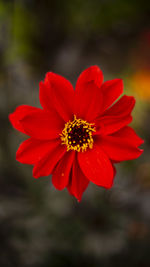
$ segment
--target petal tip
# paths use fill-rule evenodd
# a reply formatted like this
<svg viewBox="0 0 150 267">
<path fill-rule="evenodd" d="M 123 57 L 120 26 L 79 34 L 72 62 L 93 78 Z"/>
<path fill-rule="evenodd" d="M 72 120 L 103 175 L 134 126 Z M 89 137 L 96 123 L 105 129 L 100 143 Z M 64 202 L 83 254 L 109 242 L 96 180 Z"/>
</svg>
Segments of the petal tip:
<svg viewBox="0 0 150 267">
<path fill-rule="evenodd" d="M 140 140 L 141 138 L 140 142 L 140 146 L 141 145 L 145 143 L 145 139 L 144 141 L 141 137 Z"/>
<path fill-rule="evenodd" d="M 20 162 L 18 153 L 16 151 L 16 161 Z"/>
<path fill-rule="evenodd" d="M 13 112 L 8 115 L 8 119 L 12 125 L 13 126 L 14 126 L 13 123 L 14 125 L 15 115 L 15 111 Z"/>
<path fill-rule="evenodd" d="M 34 166 L 32 173 L 33 178 L 37 179 L 41 177 L 40 176 L 37 171 L 37 169 L 36 171 Z"/>
<path fill-rule="evenodd" d="M 12 114 L 14 113 L 10 113 L 9 115 L 8 113 L 8 118 L 11 123 L 12 118 Z"/>
</svg>

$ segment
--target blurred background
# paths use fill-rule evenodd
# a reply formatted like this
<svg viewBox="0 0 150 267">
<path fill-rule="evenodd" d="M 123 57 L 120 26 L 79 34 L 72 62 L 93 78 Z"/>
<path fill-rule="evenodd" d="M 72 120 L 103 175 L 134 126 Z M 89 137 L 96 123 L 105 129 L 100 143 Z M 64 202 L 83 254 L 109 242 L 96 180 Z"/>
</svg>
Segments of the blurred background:
<svg viewBox="0 0 150 267">
<path fill-rule="evenodd" d="M 124 267 L 128 266 L 149 267 L 150 263 L 150 4 L 149 0 L 64 0 L 47 1 L 31 0 L 0 0 L 0 7 L 0 267 L 58 267 L 65 266 L 73 267 L 77 266 L 96 267 L 100 266 L 107 267 Z M 12 128 L 8 120 L 8 115 L 20 104 L 39 106 L 38 92 L 39 88 L 39 81 L 43 80 L 46 72 L 51 71 L 58 73 L 66 77 L 74 84 L 81 71 L 87 67 L 96 64 L 103 70 L 105 79 L 124 78 L 125 94 L 134 95 L 137 101 L 133 115 L 134 119 L 132 126 L 145 141 L 144 147 L 144 154 L 138 159 L 117 165 L 117 172 L 114 187 L 108 191 L 91 184 L 86 191 L 80 204 L 68 194 L 67 190 L 57 191 L 51 186 L 51 178 L 47 177 L 36 180 L 32 177 L 32 167 L 18 163 L 15 159 L 15 153 L 24 136 Z"/>
</svg>

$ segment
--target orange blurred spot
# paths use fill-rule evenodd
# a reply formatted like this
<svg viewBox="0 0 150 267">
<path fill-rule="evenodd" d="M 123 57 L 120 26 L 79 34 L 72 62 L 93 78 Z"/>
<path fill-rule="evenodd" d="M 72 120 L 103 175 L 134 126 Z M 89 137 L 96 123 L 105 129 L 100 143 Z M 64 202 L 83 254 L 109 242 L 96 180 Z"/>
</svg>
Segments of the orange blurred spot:
<svg viewBox="0 0 150 267">
<path fill-rule="evenodd" d="M 149 100 L 150 102 L 150 70 L 141 70 L 143 71 L 138 71 L 133 75 L 131 79 L 131 83 L 132 89 L 136 92 L 139 97 L 140 98 L 144 100 Z"/>
</svg>

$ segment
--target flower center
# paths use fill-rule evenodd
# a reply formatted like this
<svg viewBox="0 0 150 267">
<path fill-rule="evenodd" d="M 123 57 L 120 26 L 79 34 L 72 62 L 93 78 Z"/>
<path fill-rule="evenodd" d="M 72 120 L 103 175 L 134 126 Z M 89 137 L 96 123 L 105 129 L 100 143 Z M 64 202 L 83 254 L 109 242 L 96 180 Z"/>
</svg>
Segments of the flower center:
<svg viewBox="0 0 150 267">
<path fill-rule="evenodd" d="M 95 132 L 95 128 L 93 123 L 89 123 L 86 121 L 81 119 L 77 119 L 75 115 L 74 116 L 74 120 L 66 123 L 64 128 L 61 134 L 60 135 L 62 143 L 63 145 L 64 143 L 67 147 L 67 151 L 72 150 L 74 150 L 78 152 L 82 152 L 86 151 L 87 148 L 90 148 L 90 150 L 93 146 L 93 140 L 92 133 Z"/>
</svg>

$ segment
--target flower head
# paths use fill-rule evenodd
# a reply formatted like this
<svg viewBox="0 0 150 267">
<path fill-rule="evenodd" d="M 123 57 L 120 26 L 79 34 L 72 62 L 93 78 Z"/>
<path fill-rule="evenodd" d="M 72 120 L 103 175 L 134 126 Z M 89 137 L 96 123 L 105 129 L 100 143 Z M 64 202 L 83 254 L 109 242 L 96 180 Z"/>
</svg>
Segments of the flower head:
<svg viewBox="0 0 150 267">
<path fill-rule="evenodd" d="M 51 72 L 47 73 L 44 82 L 40 82 L 40 101 L 42 109 L 25 105 L 19 106 L 9 117 L 13 127 L 31 137 L 21 144 L 16 154 L 16 159 L 22 163 L 34 165 L 33 174 L 35 178 L 52 174 L 52 183 L 59 191 L 67 187 L 68 191 L 80 201 L 83 193 L 89 184 L 90 181 L 99 186 L 107 188 L 111 188 L 115 174 L 115 170 L 114 163 L 137 158 L 141 155 L 142 150 L 138 148 L 143 142 L 136 134 L 133 129 L 127 126 L 132 120 L 131 112 L 135 104 L 135 99 L 131 96 L 124 95 L 116 102 L 123 92 L 123 83 L 121 79 L 116 79 L 109 81 L 103 82 L 103 75 L 98 66 L 92 66 L 81 73 L 78 79 L 74 90 L 70 82 L 61 76 Z"/>
</svg>

